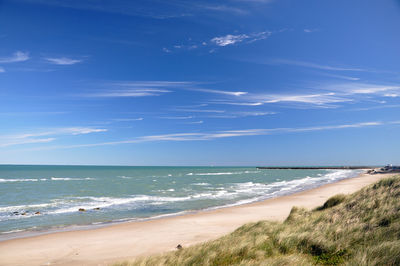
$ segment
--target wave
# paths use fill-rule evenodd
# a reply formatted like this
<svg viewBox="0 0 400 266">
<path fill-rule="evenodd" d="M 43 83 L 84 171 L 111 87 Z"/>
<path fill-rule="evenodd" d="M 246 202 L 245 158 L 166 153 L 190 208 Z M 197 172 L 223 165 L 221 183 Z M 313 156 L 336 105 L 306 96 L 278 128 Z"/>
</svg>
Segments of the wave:
<svg viewBox="0 0 400 266">
<path fill-rule="evenodd" d="M 88 177 L 86 178 L 65 178 L 51 177 L 50 179 L 44 178 L 26 178 L 12 179 L 8 179 L 0 178 L 0 183 L 15 182 L 34 182 L 51 180 L 54 181 L 69 181 L 88 180 L 95 180 L 95 178 Z"/>
<path fill-rule="evenodd" d="M 132 179 L 132 177 L 128 176 L 118 176 L 119 178 L 126 179 Z"/>
<path fill-rule="evenodd" d="M 78 213 L 80 208 L 90 211 L 99 207 L 101 212 L 106 212 L 110 210 L 130 210 L 152 208 L 149 206 L 154 206 L 166 204 L 169 206 L 173 206 L 178 203 L 182 204 L 187 201 L 221 200 L 215 203 L 219 204 L 216 208 L 239 205 L 296 192 L 343 179 L 358 175 L 361 171 L 345 170 L 329 170 L 323 175 L 309 176 L 295 180 L 279 181 L 270 183 L 250 182 L 230 183 L 211 188 L 209 183 L 197 183 L 189 184 L 200 186 L 201 191 L 186 190 L 182 187 L 181 191 L 186 191 L 186 195 L 182 196 L 133 195 L 123 197 L 97 196 L 70 197 L 50 200 L 49 202 L 23 205 L 9 206 L 0 206 L 0 221 L 12 219 L 28 218 L 38 216 L 33 214 L 38 211 L 43 215 L 56 215 L 72 213 Z M 26 212 L 26 215 L 14 215 L 13 212 Z M 175 192 L 174 188 L 162 190 L 165 192 Z"/>
<path fill-rule="evenodd" d="M 63 178 L 51 177 L 51 180 L 54 181 L 71 181 L 86 180 L 95 180 L 95 178 L 89 178 L 91 177 L 83 178 Z"/>
<path fill-rule="evenodd" d="M 204 183 L 194 183 L 191 185 L 202 186 L 208 186 L 212 184 L 208 183 L 202 182 Z"/>
<path fill-rule="evenodd" d="M 39 180 L 37 179 L 30 179 L 32 178 L 24 179 L 6 179 L 0 178 L 0 183 L 11 182 L 36 182 Z"/>
<path fill-rule="evenodd" d="M 204 173 L 189 173 L 185 175 L 192 176 L 192 175 L 199 176 L 204 176 L 221 175 L 235 175 L 244 174 L 255 173 L 259 173 L 262 171 L 239 171 L 235 172 L 222 172 Z"/>
</svg>

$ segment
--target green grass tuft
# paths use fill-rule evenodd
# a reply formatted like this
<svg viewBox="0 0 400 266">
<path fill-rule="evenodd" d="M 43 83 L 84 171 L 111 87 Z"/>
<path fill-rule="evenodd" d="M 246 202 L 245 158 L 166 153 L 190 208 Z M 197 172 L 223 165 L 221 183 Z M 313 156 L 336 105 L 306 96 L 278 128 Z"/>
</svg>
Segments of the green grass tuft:
<svg viewBox="0 0 400 266">
<path fill-rule="evenodd" d="M 339 194 L 330 198 L 321 206 L 317 208 L 315 209 L 319 211 L 321 210 L 324 210 L 335 206 L 345 201 L 347 195 Z"/>
<path fill-rule="evenodd" d="M 161 255 L 138 259 L 132 262 L 126 262 L 118 264 L 128 266 L 143 265 L 400 265 L 400 177 L 382 180 L 349 196 L 337 195 L 327 200 L 324 205 L 313 211 L 309 211 L 303 208 L 294 207 L 286 220 L 282 223 L 262 221 L 255 223 L 243 225 L 232 233 L 216 240 L 193 246 Z"/>
</svg>

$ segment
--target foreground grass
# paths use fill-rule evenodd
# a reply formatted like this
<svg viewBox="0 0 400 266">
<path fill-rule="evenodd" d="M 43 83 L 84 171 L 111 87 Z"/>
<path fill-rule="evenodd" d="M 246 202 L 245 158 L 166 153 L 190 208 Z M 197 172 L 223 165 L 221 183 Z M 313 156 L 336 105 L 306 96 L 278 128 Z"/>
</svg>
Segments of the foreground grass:
<svg viewBox="0 0 400 266">
<path fill-rule="evenodd" d="M 349 196 L 339 195 L 330 198 L 323 206 L 311 211 L 294 207 L 285 222 L 281 223 L 263 221 L 242 226 L 232 233 L 219 239 L 161 255 L 141 259 L 131 262 L 122 263 L 118 265 L 261 265 L 400 265 L 400 176 L 382 180 Z"/>
</svg>

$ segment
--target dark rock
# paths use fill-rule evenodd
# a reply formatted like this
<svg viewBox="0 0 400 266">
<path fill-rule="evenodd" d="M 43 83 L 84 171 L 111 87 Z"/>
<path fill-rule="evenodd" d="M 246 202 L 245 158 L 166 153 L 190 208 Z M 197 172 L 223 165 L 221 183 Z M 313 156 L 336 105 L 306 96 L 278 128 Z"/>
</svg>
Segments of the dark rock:
<svg viewBox="0 0 400 266">
<path fill-rule="evenodd" d="M 21 213 L 21 215 L 26 215 L 25 211 L 24 213 Z"/>
<path fill-rule="evenodd" d="M 179 250 L 183 248 L 182 245 L 178 244 L 176 248 Z"/>
<path fill-rule="evenodd" d="M 12 213 L 15 215 L 19 215 L 19 213 L 20 212 L 16 211 Z"/>
<path fill-rule="evenodd" d="M 42 213 L 38 211 L 36 213 L 35 211 L 35 215 L 40 215 Z"/>
<path fill-rule="evenodd" d="M 80 213 L 81 212 L 85 212 L 86 210 L 83 208 L 79 208 Z"/>
<path fill-rule="evenodd" d="M 94 208 L 94 210 L 101 210 L 99 209 L 101 208 L 98 207 Z"/>
</svg>

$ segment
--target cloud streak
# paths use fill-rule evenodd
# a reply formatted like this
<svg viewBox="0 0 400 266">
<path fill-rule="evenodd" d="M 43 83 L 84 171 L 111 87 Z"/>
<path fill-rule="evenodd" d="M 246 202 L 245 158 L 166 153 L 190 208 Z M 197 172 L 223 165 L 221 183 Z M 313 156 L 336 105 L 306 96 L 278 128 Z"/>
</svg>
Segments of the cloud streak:
<svg viewBox="0 0 400 266">
<path fill-rule="evenodd" d="M 292 133 L 323 131 L 347 129 L 351 129 L 373 127 L 388 125 L 399 125 L 400 121 L 391 121 L 387 122 L 373 121 L 371 122 L 364 122 L 347 124 L 320 126 L 302 127 L 294 128 L 290 127 L 286 128 L 258 129 L 229 130 L 223 131 L 199 133 L 179 133 L 155 135 L 143 136 L 128 140 L 105 142 L 89 144 L 85 144 L 62 146 L 45 147 L 42 149 L 52 149 L 75 148 L 90 147 L 128 144 L 150 142 L 157 142 L 174 141 L 178 142 L 185 141 L 208 141 L 226 138 L 238 137 L 255 136 Z"/>
<path fill-rule="evenodd" d="M 359 72 L 368 71 L 368 70 L 360 68 L 350 67 L 342 67 L 327 65 L 304 61 L 299 61 L 283 59 L 272 59 L 274 60 L 269 60 L 265 62 L 265 64 L 278 65 L 286 65 L 302 67 L 317 69 L 323 70 L 336 71 L 350 71 Z"/>
<path fill-rule="evenodd" d="M 66 57 L 62 57 L 60 58 L 45 58 L 49 63 L 59 65 L 73 65 L 82 62 L 83 60 L 67 58 Z"/>
<path fill-rule="evenodd" d="M 108 130 L 106 129 L 95 128 L 85 127 L 68 127 L 70 128 L 65 128 L 51 129 L 53 130 L 39 132 L 9 135 L 0 135 L 0 147 L 6 147 L 10 146 L 26 144 L 43 143 L 51 142 L 57 139 L 52 136 L 67 135 L 82 135 L 94 133 L 105 132 Z"/>
<path fill-rule="evenodd" d="M 12 55 L 8 57 L 0 57 L 0 63 L 10 63 L 21 62 L 26 61 L 30 59 L 29 54 L 28 52 L 17 51 Z"/>
<path fill-rule="evenodd" d="M 235 35 L 229 34 L 224 36 L 216 37 L 212 38 L 210 41 L 216 45 L 222 47 L 226 46 L 231 45 L 245 41 L 249 42 L 250 43 L 268 38 L 272 33 L 273 32 L 268 31 L 264 31 L 262 32 L 255 33 L 249 34 L 243 34 Z"/>
</svg>

